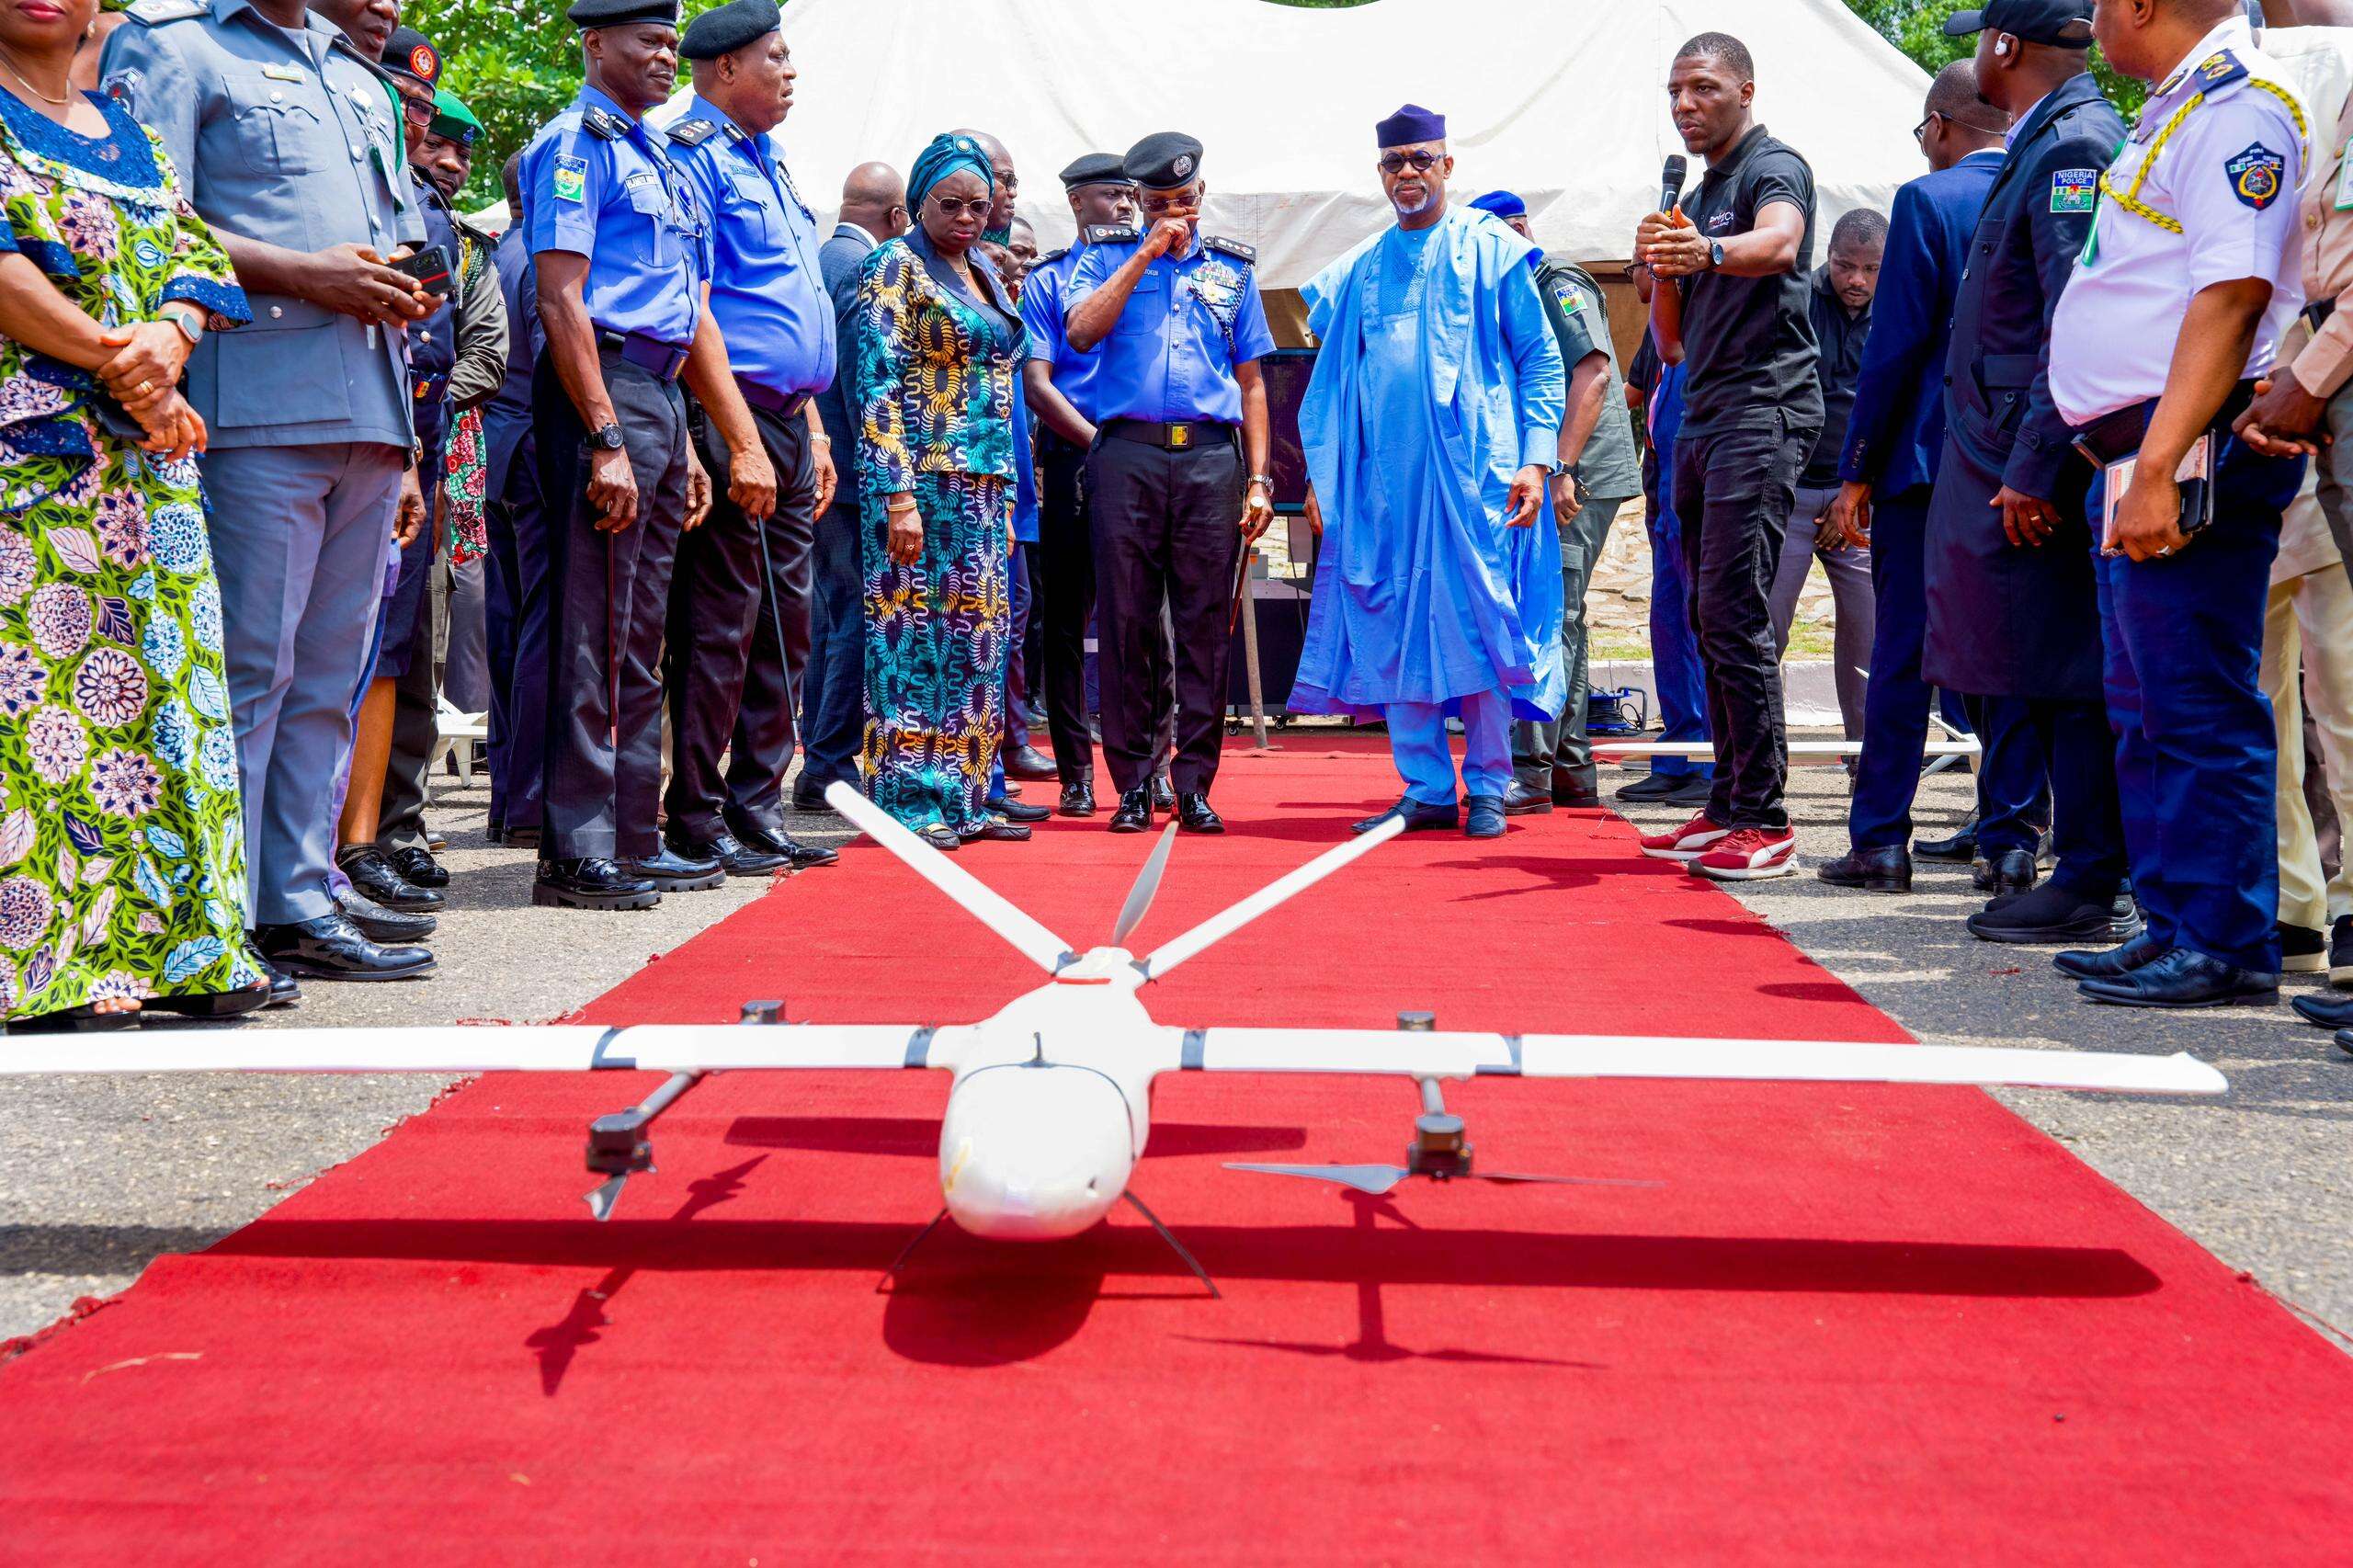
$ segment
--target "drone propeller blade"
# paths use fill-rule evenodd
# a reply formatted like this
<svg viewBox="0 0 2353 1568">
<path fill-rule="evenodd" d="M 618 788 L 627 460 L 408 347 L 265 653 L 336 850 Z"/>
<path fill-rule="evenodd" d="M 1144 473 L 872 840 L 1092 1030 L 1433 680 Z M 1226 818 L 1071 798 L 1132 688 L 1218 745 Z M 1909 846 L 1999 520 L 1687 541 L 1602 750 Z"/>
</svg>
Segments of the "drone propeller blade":
<svg viewBox="0 0 2353 1568">
<path fill-rule="evenodd" d="M 1655 1180 L 1626 1178 L 1606 1178 L 1509 1173 L 1490 1173 L 1475 1170 L 1470 1174 L 1472 1178 L 1499 1183 L 1529 1184 L 1586 1185 L 1626 1187 L 1659 1187 L 1665 1184 Z"/>
<path fill-rule="evenodd" d="M 601 1222 L 608 1220 L 613 1212 L 630 1174 L 625 1172 L 616 1175 L 585 1196 L 585 1199 L 595 1220 Z"/>
<path fill-rule="evenodd" d="M 1147 979 L 1157 980 L 1182 962 L 1404 831 L 1403 817 L 1392 816 L 1349 843 L 1336 846 L 1233 905 L 1173 938 L 1141 961 Z"/>
<path fill-rule="evenodd" d="M 1228 1162 L 1226 1169 L 1330 1181 L 1378 1198 L 1391 1191 L 1411 1173 L 1404 1167 L 1382 1165 L 1302 1165 L 1239 1163 Z"/>
<path fill-rule="evenodd" d="M 1111 938 L 1111 945 L 1118 948 L 1141 922 L 1150 908 L 1170 857 L 1178 826 L 1173 820 L 1167 826 L 1139 874 L 1120 912 Z"/>
<path fill-rule="evenodd" d="M 1061 938 L 921 839 L 845 782 L 837 779 L 827 786 L 824 799 L 834 809 L 1047 972 L 1053 974 L 1077 955 Z"/>
</svg>

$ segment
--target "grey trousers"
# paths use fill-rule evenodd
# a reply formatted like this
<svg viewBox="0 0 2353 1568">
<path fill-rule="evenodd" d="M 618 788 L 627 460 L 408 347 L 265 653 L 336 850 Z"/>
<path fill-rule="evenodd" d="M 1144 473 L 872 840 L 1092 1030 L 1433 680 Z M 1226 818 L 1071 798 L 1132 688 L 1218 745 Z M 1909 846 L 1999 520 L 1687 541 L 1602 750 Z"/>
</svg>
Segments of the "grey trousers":
<svg viewBox="0 0 2353 1568">
<path fill-rule="evenodd" d="M 1590 687 L 1588 643 L 1585 602 L 1615 517 L 1628 498 L 1589 497 L 1570 520 L 1559 525 L 1563 598 L 1561 657 L 1567 692 L 1560 720 L 1549 722 L 1516 721 L 1513 726 L 1513 768 L 1518 780 L 1531 789 L 1550 789 L 1555 779 L 1594 786 L 1594 764 L 1587 733 L 1587 699 Z"/>
<path fill-rule="evenodd" d="M 327 884 L 336 825 L 329 799 L 352 734 L 351 697 L 359 681 L 381 592 L 405 454 L 378 442 L 215 449 L 202 461 L 212 544 L 222 597 L 226 671 L 239 756 L 252 919 L 258 926 L 291 923 L 334 913 Z"/>
<path fill-rule="evenodd" d="M 1845 737 L 1856 741 L 1863 734 L 1864 702 L 1875 623 L 1875 603 L 1869 551 L 1843 547 L 1825 523 L 1817 537 L 1816 518 L 1826 512 L 1838 493 L 1836 488 L 1799 484 L 1770 595 L 1770 608 L 1777 652 L 1785 656 L 1797 608 L 1812 562 L 1818 558 L 1832 588 L 1835 618 L 1835 677 Z"/>
</svg>

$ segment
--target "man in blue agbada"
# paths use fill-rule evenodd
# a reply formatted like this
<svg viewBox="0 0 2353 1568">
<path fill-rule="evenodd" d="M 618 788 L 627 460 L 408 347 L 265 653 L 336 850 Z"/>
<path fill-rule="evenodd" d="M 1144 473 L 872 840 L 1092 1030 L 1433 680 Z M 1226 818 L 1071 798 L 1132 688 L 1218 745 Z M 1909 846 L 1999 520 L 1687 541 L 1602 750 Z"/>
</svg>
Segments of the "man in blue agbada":
<svg viewBox="0 0 2353 1568">
<path fill-rule="evenodd" d="M 1385 718 L 1405 793 L 1391 810 L 1354 825 L 1362 833 L 1396 815 L 1412 830 L 1455 827 L 1458 789 L 1444 720 L 1459 715 L 1467 735 L 1461 775 L 1468 835 L 1492 838 L 1504 833 L 1503 795 L 1512 777 L 1511 719 L 1556 719 L 1565 696 L 1559 650 L 1563 613 L 1558 534 L 1542 521 L 1565 402 L 1564 367 L 1527 264 L 1535 247 L 1488 212 L 1448 209 L 1445 185 L 1452 171 L 1443 117 L 1409 104 L 1377 127 L 1381 179 L 1399 222 L 1329 267 L 1303 290 L 1321 351 L 1300 415 L 1310 479 L 1309 518 L 1323 539 L 1306 640 L 1289 710 Z"/>
</svg>

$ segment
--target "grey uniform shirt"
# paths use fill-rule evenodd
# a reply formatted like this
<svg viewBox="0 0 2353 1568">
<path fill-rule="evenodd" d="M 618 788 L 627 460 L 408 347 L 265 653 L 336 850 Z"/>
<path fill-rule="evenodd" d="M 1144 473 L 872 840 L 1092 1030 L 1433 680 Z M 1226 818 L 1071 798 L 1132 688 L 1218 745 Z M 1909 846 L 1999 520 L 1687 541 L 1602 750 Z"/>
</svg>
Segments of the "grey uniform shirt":
<svg viewBox="0 0 2353 1568">
<path fill-rule="evenodd" d="M 1565 368 L 1572 375 L 1585 357 L 1597 351 L 1608 360 L 1602 412 L 1574 471 L 1581 495 L 1590 499 L 1623 501 L 1642 493 L 1641 468 L 1609 328 L 1605 298 L 1597 283 L 1582 267 L 1547 258 L 1537 272 L 1539 292 L 1559 344 Z"/>
<path fill-rule="evenodd" d="M 102 87 L 160 136 L 196 211 L 215 229 L 304 253 L 356 243 L 383 254 L 425 237 L 407 175 L 400 122 L 387 85 L 334 27 L 313 16 L 301 30 L 281 29 L 244 0 L 141 0 L 108 38 L 101 61 Z M 213 448 L 379 442 L 408 450 L 414 438 L 400 335 L 297 299 L 247 289 L 256 319 L 247 326 L 207 333 L 188 361 L 188 399 L 209 426 Z"/>
</svg>

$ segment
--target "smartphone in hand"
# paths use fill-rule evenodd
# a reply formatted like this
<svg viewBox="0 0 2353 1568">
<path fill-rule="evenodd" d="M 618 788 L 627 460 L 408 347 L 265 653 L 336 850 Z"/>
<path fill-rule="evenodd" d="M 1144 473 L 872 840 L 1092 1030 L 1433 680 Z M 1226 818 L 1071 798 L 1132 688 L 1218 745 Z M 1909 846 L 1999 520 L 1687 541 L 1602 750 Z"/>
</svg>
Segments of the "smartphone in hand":
<svg viewBox="0 0 2353 1568">
<path fill-rule="evenodd" d="M 415 279 L 427 294 L 446 298 L 451 291 L 453 285 L 451 260 L 446 246 L 435 244 L 407 257 L 393 260 L 388 264 L 392 268 Z"/>
</svg>

